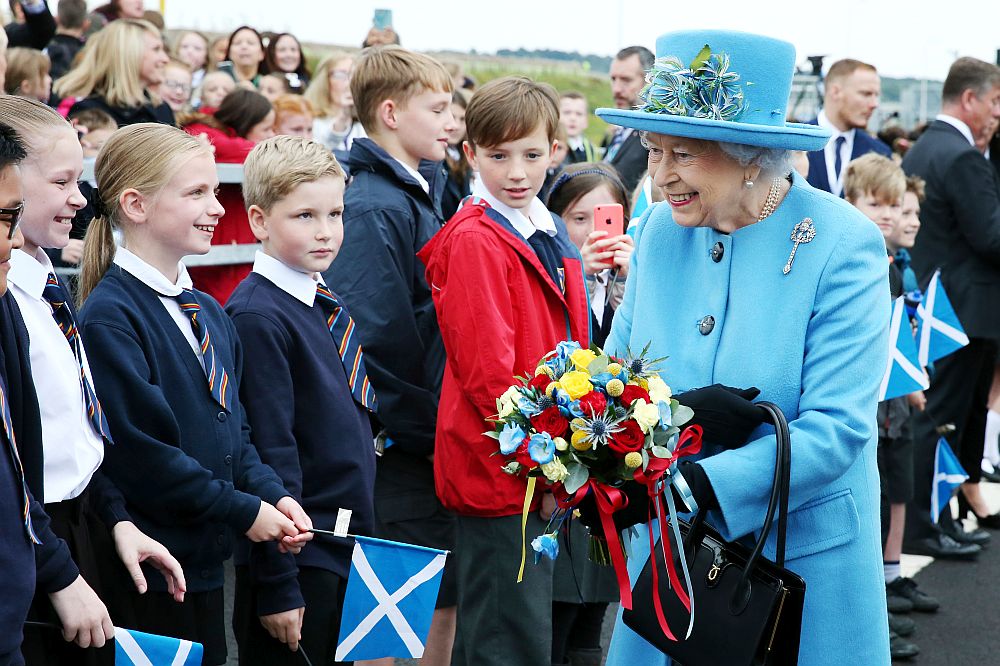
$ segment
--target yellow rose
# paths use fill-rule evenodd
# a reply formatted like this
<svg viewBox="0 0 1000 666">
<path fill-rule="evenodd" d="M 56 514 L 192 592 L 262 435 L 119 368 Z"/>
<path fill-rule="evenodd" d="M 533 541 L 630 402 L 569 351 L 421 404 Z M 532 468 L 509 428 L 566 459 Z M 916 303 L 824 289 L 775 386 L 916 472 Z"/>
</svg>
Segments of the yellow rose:
<svg viewBox="0 0 1000 666">
<path fill-rule="evenodd" d="M 552 482 L 562 482 L 568 477 L 569 473 L 565 465 L 558 458 L 554 458 L 551 462 L 540 465 L 540 468 L 545 477 Z"/>
<path fill-rule="evenodd" d="M 648 391 L 653 403 L 664 402 L 668 402 L 672 396 L 672 392 L 668 385 L 656 374 L 648 379 Z"/>
<path fill-rule="evenodd" d="M 586 371 L 592 361 L 596 360 L 596 355 L 592 350 L 580 348 L 576 350 L 570 355 L 570 359 L 573 363 L 577 370 Z"/>
<path fill-rule="evenodd" d="M 569 448 L 569 443 L 565 439 L 561 437 L 556 437 L 553 441 L 557 451 L 565 451 Z"/>
<path fill-rule="evenodd" d="M 608 373 L 614 376 L 618 376 L 623 368 L 619 363 L 613 362 L 608 364 L 607 371 Z"/>
<path fill-rule="evenodd" d="M 649 404 L 640 398 L 633 403 L 633 413 L 632 417 L 640 426 L 644 433 L 648 433 L 650 429 L 658 424 L 660 419 L 659 414 L 659 407 L 655 404 Z"/>
<path fill-rule="evenodd" d="M 591 443 L 589 440 L 589 434 L 581 430 L 579 431 L 575 431 L 572 436 L 571 441 L 572 446 L 577 450 L 582 451 L 587 450 L 591 448 Z"/>
<path fill-rule="evenodd" d="M 560 379 L 560 383 L 562 387 L 569 395 L 571 399 L 576 400 L 593 390 L 593 386 L 590 381 L 590 376 L 587 372 L 577 371 L 571 371 L 564 374 Z"/>
<path fill-rule="evenodd" d="M 626 466 L 632 469 L 639 467 L 642 463 L 642 457 L 640 453 L 635 451 L 627 453 L 624 459 L 624 462 Z"/>
<path fill-rule="evenodd" d="M 608 394 L 612 397 L 617 397 L 621 396 L 624 390 L 624 383 L 618 379 L 613 379 L 608 381 L 605 387 Z"/>
</svg>

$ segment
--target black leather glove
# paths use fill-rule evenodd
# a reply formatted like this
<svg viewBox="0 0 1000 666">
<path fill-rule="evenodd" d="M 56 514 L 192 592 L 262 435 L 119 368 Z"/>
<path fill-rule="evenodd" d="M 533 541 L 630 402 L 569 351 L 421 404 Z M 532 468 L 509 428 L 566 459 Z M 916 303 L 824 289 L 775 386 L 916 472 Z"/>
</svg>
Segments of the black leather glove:
<svg viewBox="0 0 1000 666">
<path fill-rule="evenodd" d="M 752 431 L 766 420 L 767 414 L 752 402 L 761 392 L 756 388 L 738 389 L 715 384 L 710 386 L 696 389 L 674 396 L 683 405 L 690 407 L 695 412 L 692 420 L 682 426 L 697 425 L 702 427 L 704 440 L 709 443 L 731 448 L 737 448 L 745 444 Z"/>
<path fill-rule="evenodd" d="M 612 514 L 615 528 L 619 531 L 647 521 L 649 516 L 649 499 L 646 487 L 635 481 L 627 481 L 619 488 L 628 498 L 628 506 Z M 601 520 L 593 492 L 591 492 L 577 506 L 580 512 L 580 521 L 589 528 L 593 535 L 600 536 L 604 534 Z"/>
</svg>

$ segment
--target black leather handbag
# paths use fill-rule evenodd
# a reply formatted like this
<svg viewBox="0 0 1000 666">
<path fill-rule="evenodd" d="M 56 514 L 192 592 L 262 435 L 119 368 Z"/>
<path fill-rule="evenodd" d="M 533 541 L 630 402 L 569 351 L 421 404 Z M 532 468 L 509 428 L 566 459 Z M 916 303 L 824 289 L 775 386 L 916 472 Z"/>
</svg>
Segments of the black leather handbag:
<svg viewBox="0 0 1000 666">
<path fill-rule="evenodd" d="M 681 571 L 680 557 L 683 553 L 690 571 L 695 611 L 693 629 L 689 638 L 684 638 L 690 615 L 673 590 L 668 587 L 663 550 L 658 543 L 653 554 L 659 574 L 657 591 L 665 619 L 678 640 L 669 640 L 660 627 L 653 601 L 653 559 L 648 560 L 633 589 L 633 609 L 622 612 L 625 624 L 680 664 L 687 666 L 793 666 L 797 665 L 805 587 L 804 579 L 784 567 L 791 452 L 788 425 L 780 409 L 772 403 L 758 402 L 775 426 L 777 451 L 773 483 L 764 526 L 753 549 L 725 541 L 717 531 L 705 523 L 706 509 L 701 509 L 692 522 L 678 521 L 684 549 L 671 542 L 671 550 L 676 570 Z M 761 555 L 777 512 L 776 561 L 772 563 Z"/>
</svg>

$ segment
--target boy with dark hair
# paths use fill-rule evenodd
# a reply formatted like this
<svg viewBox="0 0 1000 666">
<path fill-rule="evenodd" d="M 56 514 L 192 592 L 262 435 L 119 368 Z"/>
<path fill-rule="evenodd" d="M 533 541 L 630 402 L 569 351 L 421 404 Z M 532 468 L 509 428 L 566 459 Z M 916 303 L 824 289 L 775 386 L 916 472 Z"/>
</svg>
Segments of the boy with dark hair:
<svg viewBox="0 0 1000 666">
<path fill-rule="evenodd" d="M 525 566 L 523 583 L 516 583 L 522 553 L 521 516 L 526 490 L 525 479 L 502 473 L 493 442 L 482 434 L 496 410 L 496 401 L 515 376 L 533 368 L 540 358 L 563 340 L 572 339 L 587 347 L 589 334 L 589 307 L 580 255 L 563 222 L 536 198 L 554 151 L 559 112 L 555 90 L 522 77 L 507 77 L 489 82 L 472 97 L 466 115 L 468 138 L 463 147 L 471 166 L 480 173 L 471 197 L 442 230 L 418 255 L 426 264 L 447 356 L 437 428 L 437 449 L 434 462 L 437 493 L 446 507 L 457 513 L 457 536 L 463 550 L 458 565 L 459 624 L 454 665 L 551 664 L 551 560 Z M 532 500 L 525 533 L 541 533 L 555 502 L 548 493 Z"/>
<path fill-rule="evenodd" d="M 344 239 L 341 251 L 323 277 L 345 299 L 364 342 L 368 373 L 379 401 L 376 430 L 385 449 L 377 465 L 375 483 L 376 537 L 455 551 L 454 518 L 435 497 L 432 460 L 436 452 L 435 427 L 445 354 L 424 269 L 415 254 L 442 228 L 441 199 L 446 179 L 439 163 L 446 155 L 449 132 L 455 129 L 451 110 L 452 80 L 445 67 L 432 58 L 391 45 L 367 49 L 358 57 L 351 78 L 351 91 L 358 116 L 369 137 L 354 140 L 349 160 L 353 177 L 345 196 Z M 450 664 L 455 622 L 455 553 L 447 563 L 422 664 Z"/>
<path fill-rule="evenodd" d="M 56 16 L 57 30 L 45 49 L 51 59 L 51 67 L 50 74 L 54 80 L 62 76 L 72 68 L 75 57 L 85 43 L 84 35 L 89 27 L 89 23 L 86 0 L 59 0 Z"/>
</svg>

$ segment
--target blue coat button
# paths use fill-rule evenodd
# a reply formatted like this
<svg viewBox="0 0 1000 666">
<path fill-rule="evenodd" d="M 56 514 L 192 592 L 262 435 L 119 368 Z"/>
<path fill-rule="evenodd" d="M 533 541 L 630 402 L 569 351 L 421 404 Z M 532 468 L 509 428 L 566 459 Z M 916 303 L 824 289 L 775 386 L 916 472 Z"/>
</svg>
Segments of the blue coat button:
<svg viewBox="0 0 1000 666">
<path fill-rule="evenodd" d="M 220 422 L 225 422 L 227 419 L 227 415 L 224 411 L 220 411 L 217 415 L 217 420 Z"/>
<path fill-rule="evenodd" d="M 224 459 L 225 464 L 227 465 L 231 465 L 233 460 L 232 455 L 226 455 Z"/>
<path fill-rule="evenodd" d="M 716 242 L 713 246 L 711 250 L 711 257 L 713 261 L 717 263 L 721 261 L 724 255 L 725 251 L 724 245 L 720 242 Z"/>
<path fill-rule="evenodd" d="M 709 315 L 703 318 L 699 321 L 698 326 L 699 332 L 703 335 L 707 336 L 713 331 L 715 324 L 715 320 L 713 316 Z"/>
</svg>

